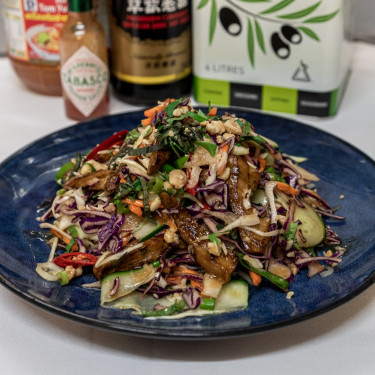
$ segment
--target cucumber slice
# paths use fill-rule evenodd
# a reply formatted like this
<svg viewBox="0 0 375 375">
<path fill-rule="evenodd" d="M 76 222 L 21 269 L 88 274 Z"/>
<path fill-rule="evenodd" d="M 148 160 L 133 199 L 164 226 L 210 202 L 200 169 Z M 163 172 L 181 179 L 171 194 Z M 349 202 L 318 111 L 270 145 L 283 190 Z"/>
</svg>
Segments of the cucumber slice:
<svg viewBox="0 0 375 375">
<path fill-rule="evenodd" d="M 224 284 L 216 300 L 214 311 L 229 311 L 243 309 L 248 306 L 249 293 L 249 289 L 248 284 L 245 280 L 236 279 Z"/>
<path fill-rule="evenodd" d="M 143 242 L 153 237 L 157 234 L 162 230 L 167 227 L 165 224 L 158 223 L 154 224 L 147 220 L 144 220 L 133 232 L 133 236 L 141 242 Z"/>
<path fill-rule="evenodd" d="M 150 264 L 146 264 L 141 268 L 129 271 L 117 272 L 108 275 L 101 280 L 101 305 L 110 302 L 126 295 L 134 291 L 140 286 L 145 284 L 152 280 L 156 274 L 156 268 Z M 117 289 L 114 293 L 112 293 L 115 283 L 119 283 Z"/>
<path fill-rule="evenodd" d="M 296 236 L 298 244 L 302 247 L 313 247 L 319 244 L 324 241 L 326 234 L 326 230 L 325 225 L 322 219 L 315 211 L 310 205 L 304 202 L 305 207 L 304 208 L 297 206 L 295 210 L 294 221 L 300 220 L 302 224 L 297 227 L 302 231 L 303 236 L 306 240 L 306 242 L 302 242 L 302 241 L 298 235 Z"/>
<path fill-rule="evenodd" d="M 254 193 L 251 198 L 251 202 L 255 203 L 253 204 L 258 204 L 264 206 L 268 203 L 268 200 L 264 189 L 256 189 L 254 192 Z"/>
</svg>

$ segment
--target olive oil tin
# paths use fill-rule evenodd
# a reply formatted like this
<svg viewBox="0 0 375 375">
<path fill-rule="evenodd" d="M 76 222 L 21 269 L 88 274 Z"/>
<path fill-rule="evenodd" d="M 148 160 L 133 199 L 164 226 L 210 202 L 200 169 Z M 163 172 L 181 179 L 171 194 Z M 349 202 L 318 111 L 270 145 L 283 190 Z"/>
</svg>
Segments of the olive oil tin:
<svg viewBox="0 0 375 375">
<path fill-rule="evenodd" d="M 351 70 L 352 43 L 351 38 L 351 0 L 193 0 L 193 58 L 194 92 L 195 100 L 206 105 L 209 101 L 215 105 L 244 107 L 271 111 L 324 117 L 334 115 L 337 110 Z"/>
</svg>

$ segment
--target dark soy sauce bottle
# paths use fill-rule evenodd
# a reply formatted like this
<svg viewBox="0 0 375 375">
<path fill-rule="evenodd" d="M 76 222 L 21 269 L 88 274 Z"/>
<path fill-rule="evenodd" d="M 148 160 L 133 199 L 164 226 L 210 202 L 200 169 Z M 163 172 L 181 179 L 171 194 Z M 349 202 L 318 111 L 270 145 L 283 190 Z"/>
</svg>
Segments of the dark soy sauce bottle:
<svg viewBox="0 0 375 375">
<path fill-rule="evenodd" d="M 163 100 L 167 98 L 177 98 L 190 95 L 192 83 L 191 66 L 191 0 L 174 0 L 154 2 L 123 0 L 109 0 L 109 22 L 111 42 L 110 56 L 111 64 L 111 81 L 115 96 L 126 102 L 134 104 L 155 105 L 158 100 Z"/>
</svg>

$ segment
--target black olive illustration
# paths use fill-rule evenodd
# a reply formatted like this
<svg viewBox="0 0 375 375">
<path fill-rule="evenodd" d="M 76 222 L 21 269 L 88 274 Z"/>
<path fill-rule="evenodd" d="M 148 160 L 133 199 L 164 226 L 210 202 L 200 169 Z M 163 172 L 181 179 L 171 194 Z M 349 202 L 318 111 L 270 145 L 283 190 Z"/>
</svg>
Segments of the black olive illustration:
<svg viewBox="0 0 375 375">
<path fill-rule="evenodd" d="M 235 12 L 229 8 L 225 7 L 222 7 L 219 14 L 220 20 L 220 21 L 226 32 L 233 36 L 236 36 L 240 34 L 242 30 L 242 26 L 239 18 Z"/>
<path fill-rule="evenodd" d="M 274 51 L 278 57 L 282 59 L 286 59 L 289 57 L 290 53 L 290 49 L 289 45 L 282 41 L 279 34 L 275 32 L 275 33 L 272 34 L 271 39 L 271 44 Z"/>
<path fill-rule="evenodd" d="M 300 32 L 295 28 L 289 25 L 283 25 L 281 29 L 281 32 L 284 38 L 293 44 L 297 44 L 301 43 L 302 39 L 302 36 Z"/>
</svg>

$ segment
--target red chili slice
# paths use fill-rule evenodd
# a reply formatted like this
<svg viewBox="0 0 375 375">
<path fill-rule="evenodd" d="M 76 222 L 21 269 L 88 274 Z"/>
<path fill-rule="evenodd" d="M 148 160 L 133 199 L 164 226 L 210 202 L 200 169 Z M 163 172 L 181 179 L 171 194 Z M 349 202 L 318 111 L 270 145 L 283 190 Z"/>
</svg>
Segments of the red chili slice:
<svg viewBox="0 0 375 375">
<path fill-rule="evenodd" d="M 86 160 L 88 160 L 93 159 L 98 152 L 101 151 L 109 149 L 113 146 L 123 141 L 126 136 L 128 132 L 127 130 L 122 130 L 113 135 L 107 139 L 105 140 L 97 146 L 87 155 Z"/>
<path fill-rule="evenodd" d="M 71 253 L 66 253 L 62 254 L 54 259 L 53 260 L 54 263 L 59 266 L 64 268 L 69 265 L 71 265 L 76 268 L 76 267 L 83 266 L 90 266 L 95 265 L 96 261 L 97 263 L 98 258 L 92 254 L 85 253 L 79 252 L 69 252 Z"/>
</svg>

